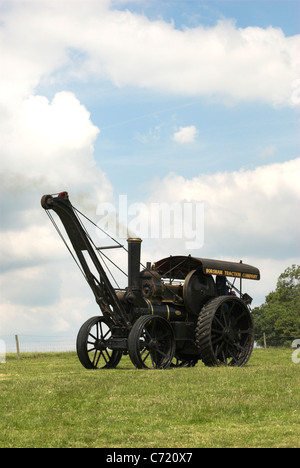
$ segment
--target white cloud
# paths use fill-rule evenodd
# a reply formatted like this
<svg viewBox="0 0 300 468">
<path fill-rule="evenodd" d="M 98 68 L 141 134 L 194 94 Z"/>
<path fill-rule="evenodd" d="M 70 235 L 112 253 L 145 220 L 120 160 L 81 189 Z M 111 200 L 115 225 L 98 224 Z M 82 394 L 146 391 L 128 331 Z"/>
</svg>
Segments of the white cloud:
<svg viewBox="0 0 300 468">
<path fill-rule="evenodd" d="M 192 126 L 181 127 L 178 131 L 174 133 L 173 138 L 174 141 L 181 144 L 194 142 L 197 134 L 198 132 L 195 126 L 191 125 Z"/>
<path fill-rule="evenodd" d="M 266 159 L 271 157 L 276 153 L 277 149 L 275 145 L 269 145 L 262 150 L 259 155 L 261 158 Z"/>
<path fill-rule="evenodd" d="M 94 200 L 94 205 L 104 199 L 110 199 L 112 195 L 112 187 L 100 168 L 96 164 L 93 153 L 95 139 L 99 133 L 99 129 L 91 122 L 89 113 L 72 92 L 58 92 L 50 103 L 44 96 L 30 96 L 24 99 L 20 107 L 12 108 L 7 107 L 7 117 L 3 124 L 0 141 L 2 159 L 0 172 L 1 186 L 9 201 L 9 193 L 20 193 L 25 190 L 35 191 L 41 195 L 46 191 L 51 193 L 67 189 L 73 193 L 75 197 L 80 196 L 89 200 Z"/>
<path fill-rule="evenodd" d="M 69 263 L 69 255 L 40 205 L 41 196 L 46 193 L 54 193 L 68 189 L 73 203 L 79 206 L 85 214 L 94 216 L 99 202 L 112 200 L 113 191 L 112 186 L 103 172 L 96 164 L 93 153 L 95 140 L 100 130 L 92 123 L 89 112 L 80 103 L 74 94 L 69 92 L 58 92 L 50 103 L 45 97 L 31 95 L 22 99 L 18 105 L 5 103 L 6 115 L 0 136 L 1 165 L 0 169 L 1 191 L 1 245 L 0 249 L 2 273 L 0 279 L 1 286 L 0 315 L 2 333 L 13 333 L 13 328 L 33 333 L 48 327 L 54 332 L 72 329 L 72 322 L 82 304 L 84 316 L 84 307 L 92 302 L 88 299 L 83 278 L 80 275 L 81 286 L 72 280 L 74 265 Z M 67 289 L 67 281 L 62 288 L 62 280 L 67 273 L 70 284 Z"/>
<path fill-rule="evenodd" d="M 175 29 L 174 25 L 161 21 L 150 21 L 145 17 L 126 12 L 118 13 L 114 11 L 109 13 L 104 24 L 98 20 L 99 34 L 93 37 L 95 42 L 87 64 L 87 69 L 97 74 L 106 74 L 117 86 L 136 85 L 161 91 L 189 95 L 217 95 L 230 98 L 236 101 L 257 99 L 274 104 L 291 104 L 292 83 L 297 77 L 299 42 L 299 37 L 285 37 L 282 31 L 271 27 L 264 29 L 257 27 L 237 28 L 232 21 L 221 21 L 214 27 L 199 27 L 180 31 Z M 103 44 L 108 37 L 112 38 L 104 51 Z M 86 41 L 86 50 L 91 50 L 89 41 Z"/>
<path fill-rule="evenodd" d="M 73 93 L 67 92 L 58 92 L 51 103 L 44 97 L 40 96 L 31 96 L 23 102 L 24 117 L 26 124 L 26 130 L 29 134 L 33 134 L 37 145 L 43 144 L 50 153 L 60 147 L 78 149 L 82 149 L 87 144 L 94 141 L 99 131 L 90 121 L 90 115 L 86 109 L 80 103 Z"/>
<path fill-rule="evenodd" d="M 68 317 L 68 328 L 73 315 L 72 306 L 75 311 L 86 301 L 84 286 L 72 292 L 72 303 L 69 310 L 63 310 L 66 299 L 65 287 L 61 286 L 63 275 L 68 271 L 71 284 L 73 267 L 68 266 L 68 255 L 40 205 L 42 194 L 68 190 L 74 203 L 79 205 L 86 214 L 95 214 L 98 202 L 112 200 L 113 189 L 105 174 L 97 165 L 94 156 L 94 144 L 100 130 L 92 122 L 89 113 L 73 93 L 62 91 L 56 93 L 50 102 L 46 97 L 34 94 L 34 88 L 67 60 L 67 43 L 55 38 L 54 25 L 58 18 L 55 13 L 56 5 L 45 2 L 41 11 L 36 2 L 9 2 L 2 11 L 0 30 L 1 62 L 0 89 L 0 117 L 1 121 L 0 144 L 1 163 L 0 168 L 1 198 L 1 244 L 0 311 L 1 333 L 18 328 L 29 331 L 47 329 L 49 324 L 53 331 L 63 326 L 64 321 L 59 319 L 60 313 Z M 34 7 L 38 7 L 35 21 Z"/>
<path fill-rule="evenodd" d="M 262 166 L 252 170 L 241 170 L 233 172 L 210 174 L 212 175 L 201 174 L 189 180 L 173 173 L 161 180 L 157 179 L 152 182 L 148 204 L 155 203 L 169 204 L 171 208 L 175 203 L 204 201 L 204 243 L 202 248 L 188 251 L 185 247 L 187 238 L 173 239 L 145 240 L 143 246 L 147 253 L 146 260 L 162 258 L 169 255 L 188 254 L 197 257 L 212 258 L 236 261 L 242 260 L 261 269 L 261 283 L 248 281 L 244 289 L 255 298 L 255 305 L 262 303 L 266 295 L 275 288 L 277 279 L 284 269 L 294 263 L 300 264 L 299 240 L 300 236 L 299 211 L 300 199 L 300 158 L 287 162 Z"/>
<path fill-rule="evenodd" d="M 0 315 L 1 335 L 27 334 L 32 335 L 52 335 L 63 332 L 65 335 L 74 334 L 78 331 L 84 320 L 98 312 L 92 296 L 89 292 L 82 276 L 70 261 L 49 264 L 36 267 L 30 267 L 11 272 L 1 276 L 0 283 L 3 292 L 0 307 Z"/>
<path fill-rule="evenodd" d="M 298 246 L 300 234 L 300 227 L 298 217 L 299 210 L 300 192 L 299 180 L 300 176 L 300 158 L 287 162 L 268 165 L 259 167 L 253 170 L 245 170 L 207 175 L 203 174 L 187 180 L 175 174 L 171 174 L 162 180 L 153 182 L 150 201 L 171 203 L 183 201 L 203 201 L 205 205 L 205 240 L 203 249 L 203 255 L 209 254 L 220 255 L 260 255 L 265 258 L 272 257 L 276 251 L 276 258 L 283 258 L 299 255 Z"/>
<path fill-rule="evenodd" d="M 161 20 L 151 21 L 145 16 L 130 12 L 109 8 L 109 2 L 61 2 L 45 1 L 40 3 L 30 2 L 13 3 L 13 7 L 5 13 L 2 28 L 2 43 L 4 47 L 1 88 L 4 97 L 15 98 L 11 90 L 11 79 L 15 82 L 18 95 L 33 89 L 39 82 L 40 78 L 66 80 L 70 78 L 85 79 L 93 75 L 96 79 L 108 79 L 120 87 L 129 85 L 182 95 L 204 95 L 239 101 L 259 100 L 276 105 L 297 105 L 294 86 L 299 76 L 300 36 L 286 37 L 280 28 L 269 27 L 265 29 L 258 27 L 237 28 L 233 21 L 223 20 L 210 27 L 201 26 L 177 30 L 174 25 Z"/>
</svg>

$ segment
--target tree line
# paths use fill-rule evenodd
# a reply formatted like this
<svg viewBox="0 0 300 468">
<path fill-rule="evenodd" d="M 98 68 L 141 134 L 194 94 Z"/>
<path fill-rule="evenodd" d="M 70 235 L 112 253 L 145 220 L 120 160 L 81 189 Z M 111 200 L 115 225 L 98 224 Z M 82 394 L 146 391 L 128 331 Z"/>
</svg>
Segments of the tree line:
<svg viewBox="0 0 300 468">
<path fill-rule="evenodd" d="M 270 292 L 266 297 L 264 303 L 258 307 L 255 307 L 252 311 L 252 316 L 254 321 L 256 341 L 258 345 L 264 346 L 264 333 L 269 346 L 290 346 L 292 341 L 296 339 L 300 339 L 300 266 L 295 264 L 286 269 L 279 277 L 277 283 L 275 291 Z"/>
</svg>

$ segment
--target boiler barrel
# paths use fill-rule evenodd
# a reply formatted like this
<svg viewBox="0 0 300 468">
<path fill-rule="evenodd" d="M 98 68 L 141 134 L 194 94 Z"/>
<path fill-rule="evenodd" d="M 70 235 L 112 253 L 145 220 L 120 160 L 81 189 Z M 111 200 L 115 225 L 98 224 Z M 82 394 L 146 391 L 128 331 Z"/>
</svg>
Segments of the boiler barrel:
<svg viewBox="0 0 300 468">
<path fill-rule="evenodd" d="M 160 316 L 170 321 L 182 321 L 186 320 L 186 312 L 185 310 L 181 308 L 181 309 L 175 307 L 171 305 L 165 304 L 157 305 L 159 304 L 153 304 L 150 300 L 146 299 L 146 300 L 148 307 L 148 313 Z"/>
</svg>

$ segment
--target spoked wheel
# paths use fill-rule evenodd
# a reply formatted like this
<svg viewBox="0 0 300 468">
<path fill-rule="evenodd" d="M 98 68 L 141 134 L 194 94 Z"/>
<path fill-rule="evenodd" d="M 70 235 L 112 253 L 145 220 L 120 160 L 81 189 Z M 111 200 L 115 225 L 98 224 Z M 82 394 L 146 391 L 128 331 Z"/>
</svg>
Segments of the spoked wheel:
<svg viewBox="0 0 300 468">
<path fill-rule="evenodd" d="M 196 343 L 199 348 L 202 361 L 208 366 L 220 366 L 220 365 L 241 367 L 247 363 L 252 353 L 254 342 L 254 331 L 253 324 L 249 309 L 243 301 L 234 296 L 220 296 L 208 302 L 202 309 L 198 319 L 196 330 Z"/>
<path fill-rule="evenodd" d="M 165 369 L 170 366 L 175 352 L 175 343 L 173 330 L 168 321 L 163 318 L 158 316 L 146 315 L 138 318 L 131 329 L 128 340 L 128 350 L 132 363 L 138 368 L 148 368 Z"/>
<path fill-rule="evenodd" d="M 104 317 L 98 316 L 97 317 L 93 317 L 85 322 L 80 329 L 77 338 L 77 342 L 76 344 L 78 357 L 82 365 L 87 369 L 108 368 L 115 368 L 118 364 L 122 356 L 122 351 L 109 349 L 108 341 L 111 337 L 111 330 L 108 322 Z"/>
</svg>

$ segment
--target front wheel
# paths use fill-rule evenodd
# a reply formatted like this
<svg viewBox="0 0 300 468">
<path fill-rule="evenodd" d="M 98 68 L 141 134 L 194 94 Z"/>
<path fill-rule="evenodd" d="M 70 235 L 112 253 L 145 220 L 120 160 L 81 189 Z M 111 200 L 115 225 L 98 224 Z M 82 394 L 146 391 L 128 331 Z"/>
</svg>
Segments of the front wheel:
<svg viewBox="0 0 300 468">
<path fill-rule="evenodd" d="M 138 369 L 147 368 L 165 369 L 169 367 L 173 359 L 175 351 L 175 342 L 173 330 L 169 322 L 162 317 L 149 315 L 138 317 L 131 330 L 128 339 L 128 350 L 132 362 Z"/>
<path fill-rule="evenodd" d="M 109 349 L 108 341 L 111 337 L 111 328 L 109 323 L 103 316 L 97 316 L 91 318 L 84 323 L 80 329 L 77 337 L 77 341 L 76 345 L 78 357 L 83 366 L 88 369 L 111 368 L 115 368 L 118 364 L 122 356 L 122 351 Z"/>
</svg>

